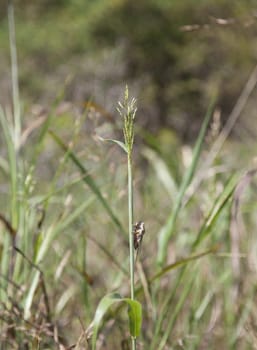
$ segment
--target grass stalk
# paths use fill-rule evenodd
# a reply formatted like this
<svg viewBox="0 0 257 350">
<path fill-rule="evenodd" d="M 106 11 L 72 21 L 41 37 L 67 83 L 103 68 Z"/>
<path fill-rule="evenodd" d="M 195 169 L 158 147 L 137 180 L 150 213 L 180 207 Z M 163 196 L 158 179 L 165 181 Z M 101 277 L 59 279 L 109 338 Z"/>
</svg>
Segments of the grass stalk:
<svg viewBox="0 0 257 350">
<path fill-rule="evenodd" d="M 131 157 L 128 156 L 128 209 L 129 229 L 129 242 L 130 262 L 130 271 L 131 291 L 131 298 L 133 301 L 135 296 L 134 285 L 134 256 L 133 235 L 133 180 L 132 165 L 132 161 Z"/>
<path fill-rule="evenodd" d="M 20 141 L 21 127 L 21 121 L 20 100 L 19 95 L 18 72 L 17 54 L 16 43 L 15 26 L 14 13 L 14 9 L 13 0 L 8 0 L 8 17 L 9 31 L 10 53 L 11 60 L 12 82 L 13 105 L 14 123 L 14 137 L 15 149 L 18 150 Z"/>
<path fill-rule="evenodd" d="M 131 155 L 128 154 L 128 207 L 129 229 L 129 242 L 130 264 L 130 280 L 131 298 L 133 301 L 135 297 L 134 274 L 134 255 L 133 234 L 133 186 L 132 165 L 132 160 Z M 132 350 L 136 350 L 136 338 L 132 337 Z"/>
<path fill-rule="evenodd" d="M 136 111 L 136 100 L 134 99 L 129 100 L 128 87 L 126 87 L 124 97 L 124 103 L 119 102 L 118 110 L 120 114 L 124 120 L 124 125 L 123 130 L 125 143 L 123 148 L 126 150 L 127 156 L 128 178 L 128 219 L 129 241 L 129 248 L 130 270 L 130 288 L 131 300 L 135 300 L 135 287 L 134 283 L 135 267 L 134 257 L 133 224 L 133 183 L 132 160 L 132 154 L 134 138 L 134 122 Z M 132 342 L 132 350 L 136 350 L 136 338 L 132 336 L 131 338 Z"/>
</svg>

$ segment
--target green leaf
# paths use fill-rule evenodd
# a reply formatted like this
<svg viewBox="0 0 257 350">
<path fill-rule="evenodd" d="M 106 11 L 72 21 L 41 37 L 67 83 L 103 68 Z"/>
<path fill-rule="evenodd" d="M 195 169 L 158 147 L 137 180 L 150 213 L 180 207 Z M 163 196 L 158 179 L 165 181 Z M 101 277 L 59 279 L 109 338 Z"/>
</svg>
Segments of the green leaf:
<svg viewBox="0 0 257 350">
<path fill-rule="evenodd" d="M 142 322 L 142 309 L 141 305 L 138 301 L 127 298 L 123 298 L 117 293 L 112 293 L 103 297 L 99 303 L 94 317 L 93 324 L 93 329 L 92 346 L 93 350 L 96 349 L 96 345 L 97 335 L 103 319 L 109 308 L 115 304 L 120 303 L 126 303 L 128 306 L 128 313 L 129 319 L 130 333 L 132 337 L 136 337 L 140 335 L 141 326 Z"/>
<path fill-rule="evenodd" d="M 128 313 L 129 317 L 130 335 L 134 337 L 138 337 L 140 335 L 142 320 L 142 309 L 141 304 L 137 301 L 127 298 L 126 299 L 122 299 L 129 305 Z"/>
<path fill-rule="evenodd" d="M 11 189 L 10 193 L 11 203 L 12 223 L 14 227 L 18 225 L 18 211 L 19 213 L 18 206 L 18 170 L 17 157 L 15 148 L 15 144 L 13 132 L 13 127 L 8 121 L 7 117 L 4 112 L 0 105 L 0 124 L 3 130 L 3 134 L 4 136 L 7 148 L 8 159 L 10 178 Z"/>
<path fill-rule="evenodd" d="M 67 154 L 70 159 L 77 167 L 83 176 L 83 181 L 87 184 L 97 197 L 100 202 L 103 206 L 110 217 L 114 223 L 125 236 L 126 237 L 127 237 L 124 229 L 121 223 L 116 215 L 114 214 L 112 209 L 104 197 L 99 189 L 99 187 L 94 180 L 85 167 L 76 156 L 69 147 L 65 145 L 58 135 L 56 135 L 53 131 L 49 131 L 49 133 L 56 142 Z"/>
<path fill-rule="evenodd" d="M 105 139 L 99 136 L 97 137 L 101 140 L 99 141 L 105 141 L 112 142 L 118 145 L 127 153 L 128 153 L 126 145 L 121 141 L 113 139 Z"/>
<path fill-rule="evenodd" d="M 84 202 L 68 215 L 60 220 L 57 224 L 49 226 L 44 234 L 41 233 L 34 247 L 35 251 L 34 252 L 34 258 L 33 263 L 38 264 L 46 258 L 52 243 L 60 233 L 82 214 L 86 209 L 92 202 L 92 198 L 90 198 Z M 37 270 L 33 276 L 27 295 L 25 298 L 24 314 L 24 318 L 27 319 L 29 318 L 33 301 L 34 295 L 39 282 L 39 275 Z"/>
<path fill-rule="evenodd" d="M 232 174 L 228 180 L 222 192 L 218 197 L 215 202 L 201 228 L 192 246 L 192 252 L 200 245 L 200 243 L 206 239 L 214 227 L 217 220 L 225 207 L 228 203 L 233 194 L 239 179 L 239 174 Z M 150 349 L 156 349 L 160 350 L 163 349 L 174 324 L 189 294 L 192 289 L 193 280 L 191 280 L 192 273 L 190 269 L 186 275 L 186 266 L 184 266 L 176 281 L 175 285 L 175 289 L 171 292 L 164 304 L 168 305 L 173 297 L 179 285 L 185 282 L 182 294 L 177 302 L 176 306 L 173 312 L 168 324 L 165 325 L 166 329 L 158 348 L 156 346 L 156 341 Z M 155 339 L 161 327 L 161 325 L 164 321 L 165 317 L 165 313 L 163 312 L 158 320 L 159 326 L 155 328 L 159 330 L 155 332 Z M 156 275 L 155 278 L 160 276 Z"/>
<path fill-rule="evenodd" d="M 223 191 L 220 195 L 216 200 L 209 214 L 205 220 L 193 244 L 193 249 L 195 249 L 204 239 L 211 231 L 211 230 L 215 224 L 216 221 L 223 209 L 228 202 L 232 196 L 237 185 L 239 181 L 239 175 L 237 174 L 233 174 L 228 180 L 224 187 Z"/>
<path fill-rule="evenodd" d="M 215 245 L 209 249 L 199 253 L 190 256 L 176 261 L 175 262 L 164 267 L 158 272 L 151 277 L 149 278 L 148 283 L 150 284 L 159 279 L 171 271 L 185 266 L 186 265 L 191 262 L 202 258 L 206 256 L 211 254 L 215 254 L 218 250 L 219 249 L 219 245 Z M 143 288 L 144 287 L 141 286 L 137 287 L 135 292 L 137 296 L 138 295 L 143 292 Z"/>
<path fill-rule="evenodd" d="M 190 184 L 196 169 L 200 155 L 201 149 L 204 141 L 204 137 L 210 120 L 211 119 L 214 102 L 213 100 L 207 112 L 203 123 L 196 143 L 193 152 L 193 157 L 192 162 L 190 166 L 187 170 L 184 176 L 175 202 L 174 208 L 171 212 L 165 225 L 162 229 L 159 235 L 158 246 L 157 262 L 161 267 L 164 263 L 167 255 L 168 243 L 174 232 L 176 220 L 182 205 L 183 198 L 185 193 L 187 189 Z"/>
<path fill-rule="evenodd" d="M 151 278 L 150 278 L 149 282 L 152 282 L 158 279 L 170 271 L 174 269 L 178 268 L 195 260 L 197 260 L 207 255 L 215 253 L 218 249 L 218 245 L 216 245 L 211 248 L 207 250 L 202 252 L 177 261 L 164 267 L 163 269 Z"/>
<path fill-rule="evenodd" d="M 83 213 L 85 213 L 85 211 L 91 204 L 93 200 L 92 196 L 89 199 L 82 203 L 74 210 L 65 217 L 62 218 L 57 224 L 49 226 L 44 234 L 44 239 L 42 240 L 37 252 L 35 263 L 38 264 L 45 258 L 50 247 L 54 239 L 62 232 Z"/>
</svg>

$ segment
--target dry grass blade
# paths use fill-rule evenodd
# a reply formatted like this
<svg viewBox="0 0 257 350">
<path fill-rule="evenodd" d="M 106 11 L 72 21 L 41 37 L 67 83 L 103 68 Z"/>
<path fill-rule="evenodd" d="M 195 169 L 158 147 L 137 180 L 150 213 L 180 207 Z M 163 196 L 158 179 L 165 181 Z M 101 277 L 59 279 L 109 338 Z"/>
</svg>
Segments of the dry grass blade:
<svg viewBox="0 0 257 350">
<path fill-rule="evenodd" d="M 13 239 L 15 238 L 17 234 L 17 230 L 14 229 L 10 222 L 6 219 L 4 215 L 0 213 L 0 221 L 2 221 L 5 227 L 10 234 Z"/>
<path fill-rule="evenodd" d="M 225 142 L 228 137 L 246 105 L 249 98 L 253 92 L 256 86 L 257 82 L 257 65 L 256 65 L 250 75 L 242 91 L 241 95 L 240 95 L 219 136 L 213 145 L 204 164 L 200 168 L 193 181 L 191 185 L 190 193 L 187 194 L 187 201 L 191 196 L 197 189 L 203 180 L 207 170 L 213 162 L 222 148 Z"/>
</svg>

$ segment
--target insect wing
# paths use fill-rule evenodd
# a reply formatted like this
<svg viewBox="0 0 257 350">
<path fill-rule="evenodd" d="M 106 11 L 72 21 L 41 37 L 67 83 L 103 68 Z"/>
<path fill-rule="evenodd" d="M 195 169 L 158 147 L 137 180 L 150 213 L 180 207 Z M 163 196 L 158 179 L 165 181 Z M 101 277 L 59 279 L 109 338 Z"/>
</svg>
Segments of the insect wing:
<svg viewBox="0 0 257 350">
<path fill-rule="evenodd" d="M 144 222 L 140 221 L 134 225 L 133 233 L 134 235 L 134 248 L 137 250 L 139 247 L 142 241 L 143 237 L 145 233 L 145 227 Z"/>
</svg>

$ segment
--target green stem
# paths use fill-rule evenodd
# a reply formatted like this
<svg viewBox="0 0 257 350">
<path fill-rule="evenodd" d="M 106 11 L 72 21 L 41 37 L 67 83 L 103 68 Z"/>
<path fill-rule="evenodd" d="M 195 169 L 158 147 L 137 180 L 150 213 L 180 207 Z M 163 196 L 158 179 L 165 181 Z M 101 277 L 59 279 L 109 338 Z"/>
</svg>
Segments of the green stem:
<svg viewBox="0 0 257 350">
<path fill-rule="evenodd" d="M 131 294 L 131 298 L 133 301 L 135 296 L 134 285 L 134 254 L 133 233 L 133 184 L 132 167 L 132 163 L 131 154 L 129 151 L 128 156 L 128 204 L 129 226 L 129 240 L 130 262 L 130 274 Z M 132 350 L 136 350 L 136 340 L 133 336 L 132 339 Z"/>
<path fill-rule="evenodd" d="M 128 204 L 129 224 L 129 239 L 130 259 L 130 273 L 131 293 L 131 299 L 134 300 L 134 257 L 133 236 L 133 200 L 132 173 L 132 168 L 131 159 L 128 155 Z"/>
<path fill-rule="evenodd" d="M 14 115 L 14 130 L 15 134 L 14 135 L 15 146 L 16 152 L 19 147 L 21 128 L 20 102 L 19 96 L 18 73 L 17 53 L 16 46 L 15 26 L 14 15 L 14 9 L 13 0 L 8 0 L 8 16 L 9 30 L 10 52 L 11 59 L 12 81 L 12 87 Z"/>
</svg>

